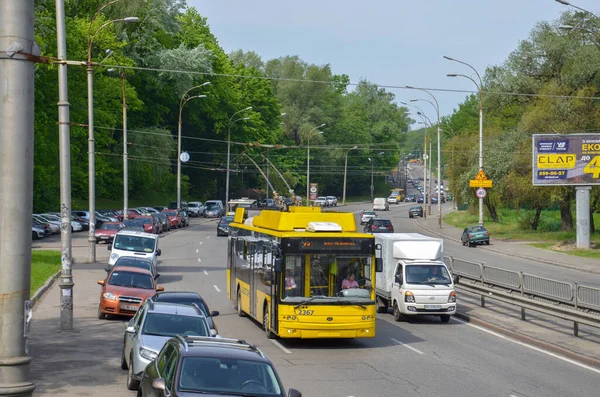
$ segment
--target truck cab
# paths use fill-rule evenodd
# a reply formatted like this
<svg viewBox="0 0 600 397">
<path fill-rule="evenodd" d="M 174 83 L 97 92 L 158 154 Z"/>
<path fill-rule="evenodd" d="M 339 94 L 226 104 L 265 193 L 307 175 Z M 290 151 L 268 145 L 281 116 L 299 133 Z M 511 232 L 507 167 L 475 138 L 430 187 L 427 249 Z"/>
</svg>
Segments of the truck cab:
<svg viewBox="0 0 600 397">
<path fill-rule="evenodd" d="M 443 261 L 443 240 L 414 233 L 392 233 L 376 235 L 376 246 L 380 248 L 380 253 L 383 263 L 383 272 L 376 274 L 376 290 L 379 313 L 386 312 L 391 306 L 395 321 L 400 321 L 404 317 L 430 315 L 439 316 L 445 324 L 456 311 L 456 296 L 452 275 Z"/>
</svg>

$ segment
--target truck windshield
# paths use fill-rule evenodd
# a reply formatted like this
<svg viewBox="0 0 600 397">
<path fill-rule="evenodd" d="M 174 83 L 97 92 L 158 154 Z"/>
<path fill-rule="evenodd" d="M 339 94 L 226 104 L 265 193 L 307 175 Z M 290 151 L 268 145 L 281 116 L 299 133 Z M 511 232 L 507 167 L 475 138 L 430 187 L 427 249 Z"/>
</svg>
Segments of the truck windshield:
<svg viewBox="0 0 600 397">
<path fill-rule="evenodd" d="M 369 278 L 371 257 L 364 255 L 307 254 L 306 254 L 300 255 L 287 255 L 285 259 L 285 272 L 282 298 L 284 302 L 294 302 L 313 297 L 335 297 L 340 300 L 340 291 L 347 289 L 364 289 L 366 278 Z M 369 294 L 351 294 L 355 296 L 369 296 Z"/>
<path fill-rule="evenodd" d="M 115 249 L 138 252 L 153 253 L 155 246 L 155 239 L 146 237 L 139 236 L 125 235 L 121 235 L 117 234 L 113 246 Z"/>
<path fill-rule="evenodd" d="M 449 274 L 445 266 L 435 264 L 437 265 L 422 264 L 424 265 L 409 265 L 405 267 L 406 279 L 406 283 L 411 284 L 449 284 L 452 282 Z"/>
</svg>

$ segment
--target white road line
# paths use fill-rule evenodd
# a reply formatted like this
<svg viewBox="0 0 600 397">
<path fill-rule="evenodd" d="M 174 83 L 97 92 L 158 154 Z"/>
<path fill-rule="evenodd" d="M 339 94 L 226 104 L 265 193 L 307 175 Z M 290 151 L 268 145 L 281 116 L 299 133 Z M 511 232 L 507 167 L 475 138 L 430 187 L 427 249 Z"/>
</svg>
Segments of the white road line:
<svg viewBox="0 0 600 397">
<path fill-rule="evenodd" d="M 211 237 L 212 236 L 207 236 L 207 239 L 210 239 Z"/>
<path fill-rule="evenodd" d="M 203 243 L 203 241 L 201 241 L 200 240 L 199 245 L 202 245 Z"/>
<path fill-rule="evenodd" d="M 221 291 L 218 287 L 217 285 L 213 285 L 213 286 L 217 292 L 221 292 Z"/>
<path fill-rule="evenodd" d="M 203 270 L 204 274 L 208 276 L 208 272 L 205 270 Z"/>
<path fill-rule="evenodd" d="M 284 353 L 291 354 L 293 353 L 278 342 L 278 341 L 270 339 L 271 342 L 281 349 Z"/>
<path fill-rule="evenodd" d="M 199 258 L 197 259 L 200 264 L 202 262 L 201 258 Z"/>
<path fill-rule="evenodd" d="M 399 345 L 401 345 L 419 354 L 424 354 L 424 353 L 417 349 L 407 344 L 401 342 L 393 338 L 391 338 L 392 341 Z"/>
<path fill-rule="evenodd" d="M 196 249 L 196 253 L 199 253 L 199 249 Z"/>
<path fill-rule="evenodd" d="M 591 371 L 600 374 L 600 370 L 576 361 L 562 356 L 528 344 L 523 342 L 521 342 L 493 331 L 484 328 L 464 321 L 454 317 L 453 316 L 452 320 L 479 330 L 500 338 L 528 348 L 555 358 Z"/>
</svg>

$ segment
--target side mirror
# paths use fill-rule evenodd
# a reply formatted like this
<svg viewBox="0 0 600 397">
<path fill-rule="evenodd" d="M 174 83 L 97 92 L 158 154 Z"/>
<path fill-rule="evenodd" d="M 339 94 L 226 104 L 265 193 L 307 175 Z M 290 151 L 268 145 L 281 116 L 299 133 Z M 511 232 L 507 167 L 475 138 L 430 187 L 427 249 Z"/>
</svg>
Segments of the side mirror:
<svg viewBox="0 0 600 397">
<path fill-rule="evenodd" d="M 129 334 L 134 334 L 136 331 L 134 326 L 128 326 L 127 328 L 126 326 L 125 332 Z"/>
<path fill-rule="evenodd" d="M 113 243 L 109 243 L 107 246 L 107 248 L 109 251 L 112 250 L 113 245 L 111 244 Z"/>
<path fill-rule="evenodd" d="M 214 329 L 210 329 L 210 334 L 212 337 L 216 337 L 218 334 L 216 330 Z"/>
<path fill-rule="evenodd" d="M 215 317 L 219 315 L 221 313 L 218 311 L 212 311 L 210 314 L 211 317 Z"/>
<path fill-rule="evenodd" d="M 97 283 L 98 284 L 103 286 L 104 284 L 105 286 L 105 281 L 103 280 L 98 280 Z"/>
<path fill-rule="evenodd" d="M 275 261 L 275 271 L 278 272 L 282 272 L 283 270 L 283 259 L 281 258 L 276 258 Z"/>
<path fill-rule="evenodd" d="M 383 270 L 383 259 L 381 258 L 376 258 L 375 261 L 376 268 L 376 272 L 382 272 Z"/>
<path fill-rule="evenodd" d="M 156 252 L 157 256 L 161 256 L 161 252 L 162 252 L 160 248 L 156 250 Z"/>
<path fill-rule="evenodd" d="M 402 284 L 403 282 L 402 277 L 399 275 L 395 275 L 395 282 L 400 283 L 398 284 Z"/>
<path fill-rule="evenodd" d="M 458 284 L 460 279 L 460 276 L 456 275 L 455 276 L 454 274 L 453 279 L 454 284 Z"/>
<path fill-rule="evenodd" d="M 164 391 L 166 390 L 166 386 L 165 379 L 163 378 L 158 378 L 153 381 L 152 380 L 151 386 L 153 389 L 158 390 Z"/>
<path fill-rule="evenodd" d="M 164 287 L 160 286 L 157 286 L 156 288 L 156 292 L 157 291 L 159 292 L 164 291 Z"/>
<path fill-rule="evenodd" d="M 111 269 L 110 267 L 106 267 L 104 270 L 108 273 L 112 270 Z"/>
<path fill-rule="evenodd" d="M 301 392 L 295 389 L 289 389 L 288 392 L 288 397 L 302 397 L 302 396 Z"/>
</svg>

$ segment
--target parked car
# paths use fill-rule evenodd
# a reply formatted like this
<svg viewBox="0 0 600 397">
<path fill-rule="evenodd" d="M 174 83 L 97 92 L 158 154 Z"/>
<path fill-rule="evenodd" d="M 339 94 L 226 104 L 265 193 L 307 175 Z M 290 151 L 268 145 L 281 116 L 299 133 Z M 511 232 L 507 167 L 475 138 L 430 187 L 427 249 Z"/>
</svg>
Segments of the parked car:
<svg viewBox="0 0 600 397">
<path fill-rule="evenodd" d="M 372 218 L 367 223 L 364 228 L 364 233 L 394 233 L 394 228 L 390 220 L 386 218 Z"/>
<path fill-rule="evenodd" d="M 181 228 L 181 217 L 176 210 L 167 209 L 162 211 L 168 218 L 172 229 L 173 228 Z"/>
<path fill-rule="evenodd" d="M 140 207 L 136 209 L 144 214 L 155 214 L 159 212 L 159 211 L 154 208 L 150 207 Z"/>
<path fill-rule="evenodd" d="M 270 198 L 268 199 L 263 199 L 258 202 L 258 207 L 263 208 L 267 208 L 267 209 L 271 208 L 275 208 L 277 207 L 274 200 Z"/>
<path fill-rule="evenodd" d="M 126 266 L 140 268 L 145 269 L 151 272 L 155 280 L 156 279 L 161 276 L 158 272 L 157 266 L 151 260 L 147 258 L 133 257 L 120 257 L 113 265 L 104 269 L 107 273 L 111 272 L 113 268 L 122 267 Z"/>
<path fill-rule="evenodd" d="M 421 194 L 417 200 L 417 203 L 424 203 L 424 196 L 422 195 Z"/>
<path fill-rule="evenodd" d="M 333 196 L 326 196 L 326 198 L 328 206 L 337 206 L 337 197 Z"/>
<path fill-rule="evenodd" d="M 161 212 L 165 210 L 166 209 L 168 209 L 168 207 L 162 206 L 156 206 L 151 208 L 157 209 L 156 210 Z"/>
<path fill-rule="evenodd" d="M 148 213 L 150 214 L 148 215 L 152 217 L 157 230 L 157 234 L 159 234 L 163 232 L 163 229 L 164 227 L 162 218 L 160 217 L 158 213 Z"/>
<path fill-rule="evenodd" d="M 115 222 L 119 221 L 119 216 L 114 211 L 110 210 L 102 210 L 100 211 L 96 211 L 96 216 L 101 216 L 109 218 L 111 222 Z"/>
<path fill-rule="evenodd" d="M 105 222 L 100 228 L 95 230 L 96 243 L 103 241 L 107 243 L 107 244 L 111 243 L 114 239 L 114 237 L 120 229 L 121 230 L 124 226 L 124 224 L 120 222 Z"/>
<path fill-rule="evenodd" d="M 219 311 L 210 311 L 208 306 L 202 297 L 197 292 L 173 291 L 166 291 L 162 292 L 159 292 L 149 299 L 158 302 L 166 302 L 187 305 L 195 304 L 202 309 L 210 328 L 218 332 L 218 329 L 213 319 L 215 317 L 219 315 Z"/>
<path fill-rule="evenodd" d="M 60 226 L 60 222 L 58 221 L 54 221 L 47 218 L 38 214 L 33 214 L 32 216 L 34 220 L 38 221 L 38 222 L 47 224 L 49 225 L 52 232 L 52 234 L 56 234 L 60 233 L 61 228 Z"/>
<path fill-rule="evenodd" d="M 168 395 L 172 397 L 187 396 L 206 396 L 213 395 L 301 397 L 301 393 L 293 388 L 286 391 L 272 363 L 260 349 L 242 340 L 220 338 L 195 337 L 182 335 L 168 340 L 153 361 L 148 364 L 142 377 L 139 396 L 143 397 Z M 166 380 L 165 368 L 169 368 L 170 380 Z"/>
<path fill-rule="evenodd" d="M 144 225 L 142 221 L 141 220 L 133 219 L 127 219 L 121 222 L 124 225 L 124 229 L 133 230 L 138 230 L 143 232 L 144 230 Z"/>
<path fill-rule="evenodd" d="M 177 201 L 171 201 L 167 207 L 169 209 L 178 209 L 177 205 Z M 179 208 L 186 210 L 188 209 L 188 203 L 185 201 L 180 201 L 180 206 Z"/>
<path fill-rule="evenodd" d="M 326 196 L 319 196 L 314 202 L 314 206 L 326 207 L 328 206 L 328 202 Z"/>
<path fill-rule="evenodd" d="M 215 204 L 206 204 L 205 207 L 204 212 L 203 214 L 204 218 L 215 218 L 220 217 L 224 215 L 224 210 L 217 205 Z"/>
<path fill-rule="evenodd" d="M 140 220 L 144 226 L 144 231 L 147 233 L 158 234 L 159 232 L 159 227 L 155 218 L 149 215 L 143 215 L 137 217 L 136 220 Z M 162 229 L 162 225 L 160 225 L 160 229 Z"/>
<path fill-rule="evenodd" d="M 381 198 L 375 198 L 373 202 L 373 210 L 375 211 L 380 210 L 385 211 L 389 211 L 389 204 L 386 199 L 387 198 L 383 198 L 379 197 Z"/>
<path fill-rule="evenodd" d="M 111 251 L 108 264 L 113 266 L 117 259 L 124 256 L 141 257 L 145 257 L 151 259 L 156 266 L 158 263 L 158 258 L 161 254 L 161 250 L 158 248 L 159 242 L 159 237 L 156 235 L 138 231 L 120 230 L 115 236 L 113 244 L 109 244 L 107 248 Z"/>
<path fill-rule="evenodd" d="M 171 224 L 168 217 L 165 213 L 161 212 L 160 212 L 156 214 L 155 215 L 160 219 L 161 223 L 161 228 L 162 232 L 166 232 L 171 230 Z"/>
<path fill-rule="evenodd" d="M 360 221 L 361 225 L 362 225 L 366 224 L 369 220 L 376 217 L 377 215 L 375 211 L 367 210 L 363 210 L 361 214 L 361 219 Z"/>
<path fill-rule="evenodd" d="M 424 216 L 423 209 L 421 206 L 414 206 L 416 207 L 411 207 L 409 210 L 409 218 L 422 217 Z"/>
<path fill-rule="evenodd" d="M 226 215 L 222 217 L 221 217 L 218 223 L 217 224 L 217 236 L 228 236 L 229 234 L 229 225 L 232 221 L 233 223 L 234 215 Z"/>
<path fill-rule="evenodd" d="M 188 205 L 188 212 L 191 217 L 199 217 L 202 213 L 204 209 L 204 205 L 200 202 L 189 202 Z"/>
<path fill-rule="evenodd" d="M 189 225 L 189 218 L 188 213 L 184 210 L 179 210 L 178 212 L 181 218 L 182 227 L 190 226 Z"/>
<path fill-rule="evenodd" d="M 113 268 L 105 280 L 98 280 L 98 284 L 102 286 L 97 315 L 99 319 L 104 319 L 108 315 L 134 316 L 140 307 L 146 299 L 152 296 L 158 291 L 164 291 L 163 287 L 157 285 L 155 280 L 151 272 L 144 269 L 133 267 L 121 267 L 117 268 Z"/>
<path fill-rule="evenodd" d="M 43 213 L 45 214 L 41 214 L 44 218 L 49 219 L 47 220 L 58 222 L 59 226 L 60 225 L 62 224 L 62 220 L 59 215 L 57 215 L 49 213 Z M 83 228 L 82 224 L 76 221 L 72 220 L 71 221 L 71 232 L 78 232 L 83 230 Z"/>
<path fill-rule="evenodd" d="M 472 226 L 464 229 L 461 238 L 461 242 L 463 246 L 471 246 L 479 244 L 484 244 L 489 245 L 490 239 L 489 237 L 490 235 L 486 228 L 483 226 Z"/>
<path fill-rule="evenodd" d="M 156 358 L 160 350 L 169 339 L 178 335 L 210 337 L 211 333 L 202 311 L 199 307 L 157 302 L 149 300 L 129 323 L 124 333 L 124 343 L 121 361 L 121 368 L 128 370 L 126 381 L 128 390 L 137 390 L 144 370 L 149 363 Z"/>
<path fill-rule="evenodd" d="M 32 240 L 36 240 L 44 238 L 46 236 L 46 232 L 43 226 L 40 224 L 37 225 L 32 222 Z"/>
<path fill-rule="evenodd" d="M 416 198 L 414 194 L 409 194 L 405 197 L 404 202 L 416 202 Z"/>
<path fill-rule="evenodd" d="M 35 220 L 36 219 L 32 219 L 32 227 L 36 227 L 44 230 L 45 236 L 51 235 L 52 233 L 52 231 L 50 225 L 47 223 L 40 222 Z"/>
</svg>

